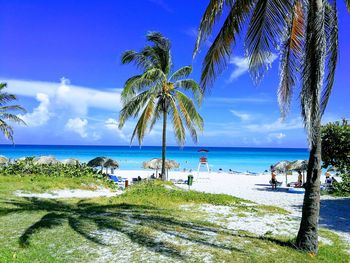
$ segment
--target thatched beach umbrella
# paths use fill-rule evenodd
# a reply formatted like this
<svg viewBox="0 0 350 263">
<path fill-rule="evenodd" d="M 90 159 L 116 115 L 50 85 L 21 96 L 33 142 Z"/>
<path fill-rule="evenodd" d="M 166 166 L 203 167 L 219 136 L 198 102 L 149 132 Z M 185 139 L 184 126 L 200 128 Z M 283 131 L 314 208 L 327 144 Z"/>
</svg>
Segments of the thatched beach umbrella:
<svg viewBox="0 0 350 263">
<path fill-rule="evenodd" d="M 273 168 L 277 171 L 285 174 L 286 180 L 286 186 L 288 182 L 287 175 L 287 167 L 290 163 L 289 161 L 285 160 L 279 162 L 274 165 L 273 164 Z"/>
<path fill-rule="evenodd" d="M 9 159 L 4 156 L 0 156 L 0 165 L 4 165 L 8 163 L 9 161 Z"/>
<path fill-rule="evenodd" d="M 95 168 L 97 167 L 101 167 L 101 172 L 103 172 L 104 164 L 107 159 L 107 157 L 97 157 L 91 160 L 87 163 L 87 166 Z"/>
<path fill-rule="evenodd" d="M 108 172 L 107 169 L 110 168 L 118 168 L 119 166 L 118 162 L 117 161 L 110 158 L 107 158 L 103 165 L 106 169 L 106 172 Z"/>
<path fill-rule="evenodd" d="M 62 164 L 69 165 L 79 165 L 80 163 L 80 161 L 76 159 L 72 158 L 69 158 L 64 160 L 63 159 Z"/>
<path fill-rule="evenodd" d="M 308 166 L 308 161 L 306 160 L 295 160 L 297 161 L 290 162 L 287 166 L 287 170 L 299 171 L 303 171 L 307 170 Z"/>
<path fill-rule="evenodd" d="M 34 164 L 37 165 L 44 164 L 49 165 L 61 163 L 56 159 L 54 158 L 56 157 L 50 156 L 40 156 L 42 157 L 38 157 L 34 159 Z"/>
<path fill-rule="evenodd" d="M 156 174 L 157 174 L 159 169 L 161 169 L 162 165 L 162 159 L 158 158 L 154 158 L 148 161 L 143 162 L 143 168 L 148 169 L 152 169 L 156 170 Z M 175 168 L 179 168 L 180 164 L 178 163 L 174 160 L 165 160 L 165 167 L 167 170 Z"/>
<path fill-rule="evenodd" d="M 305 177 L 304 179 L 305 174 L 304 173 L 307 169 L 308 167 L 308 161 L 306 160 L 295 160 L 297 161 L 290 162 L 287 166 L 287 170 L 295 171 L 299 171 L 302 172 L 303 179 L 302 177 L 303 183 L 305 182 Z"/>
</svg>

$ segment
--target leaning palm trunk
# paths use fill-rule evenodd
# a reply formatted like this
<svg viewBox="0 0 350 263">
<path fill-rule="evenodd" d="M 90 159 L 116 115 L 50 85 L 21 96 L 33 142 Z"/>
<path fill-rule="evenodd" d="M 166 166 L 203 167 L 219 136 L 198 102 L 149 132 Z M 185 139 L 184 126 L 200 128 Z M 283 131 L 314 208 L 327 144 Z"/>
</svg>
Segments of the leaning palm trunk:
<svg viewBox="0 0 350 263">
<path fill-rule="evenodd" d="M 164 109 L 163 114 L 163 126 L 162 143 L 162 170 L 161 175 L 162 173 L 162 178 L 163 180 L 167 180 L 166 175 L 166 169 L 165 165 L 166 155 L 166 135 L 167 117 L 167 113 Z"/>
<path fill-rule="evenodd" d="M 306 51 L 304 74 L 304 80 L 301 97 L 302 101 L 302 110 L 305 124 L 309 133 L 310 146 L 311 146 L 305 191 L 302 213 L 302 217 L 300 227 L 297 238 L 296 243 L 299 248 L 306 251 L 317 253 L 318 247 L 318 226 L 320 206 L 320 185 L 321 163 L 321 114 L 320 105 L 323 80 L 326 41 L 325 36 L 322 32 L 324 32 L 324 8 L 322 0 L 309 0 L 309 10 L 307 26 Z"/>
</svg>

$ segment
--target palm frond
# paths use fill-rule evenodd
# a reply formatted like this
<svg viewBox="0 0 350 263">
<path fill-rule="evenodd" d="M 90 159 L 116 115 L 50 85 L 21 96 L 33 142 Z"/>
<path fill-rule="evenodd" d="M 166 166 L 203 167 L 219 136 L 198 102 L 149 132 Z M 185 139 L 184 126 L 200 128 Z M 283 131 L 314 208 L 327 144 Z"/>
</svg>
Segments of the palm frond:
<svg viewBox="0 0 350 263">
<path fill-rule="evenodd" d="M 172 98 L 170 99 L 169 100 L 169 106 L 170 104 L 169 110 L 172 117 L 172 121 L 173 127 L 174 132 L 177 143 L 181 146 L 183 146 L 185 142 L 185 128 L 184 128 L 182 120 L 178 110 L 174 99 Z"/>
<path fill-rule="evenodd" d="M 349 14 L 350 12 L 350 0 L 346 0 L 346 5 L 348 9 Z"/>
<path fill-rule="evenodd" d="M 198 143 L 197 131 L 195 125 L 199 128 L 200 131 L 203 131 L 203 120 L 200 115 L 196 112 L 193 112 L 194 105 L 190 99 L 180 92 L 177 92 L 176 95 L 177 101 L 179 106 L 179 110 L 182 116 L 185 121 L 186 126 L 190 133 L 192 139 L 194 143 Z"/>
<path fill-rule="evenodd" d="M 289 23 L 285 31 L 286 36 L 282 44 L 281 52 L 280 75 L 280 82 L 278 90 L 278 100 L 282 117 L 284 118 L 287 114 L 289 110 L 294 87 L 296 83 L 297 79 L 297 75 L 300 69 L 303 55 L 303 48 L 305 33 L 305 24 L 304 13 L 301 1 L 296 1 Z"/>
<path fill-rule="evenodd" d="M 9 139 L 12 143 L 14 142 L 13 137 L 13 128 L 7 124 L 7 123 L 0 119 L 0 130 L 4 135 L 7 139 Z"/>
<path fill-rule="evenodd" d="M 170 76 L 169 81 L 176 81 L 180 79 L 181 78 L 183 78 L 189 76 L 192 72 L 192 67 L 190 66 L 186 66 L 184 67 L 183 67 L 176 71 Z"/>
<path fill-rule="evenodd" d="M 7 106 L 0 106 L 0 112 L 11 111 L 17 111 L 26 112 L 26 108 L 25 110 L 22 106 L 18 105 L 11 105 Z"/>
<path fill-rule="evenodd" d="M 250 13 L 252 7 L 254 6 L 255 0 L 236 0 L 233 5 L 222 27 L 208 51 L 203 62 L 201 78 L 200 84 L 202 89 L 204 90 L 208 87 L 211 87 L 217 75 L 221 73 L 223 69 L 225 69 L 231 54 L 231 47 L 236 41 L 236 37 L 241 31 L 244 24 Z M 203 32 L 209 31 L 204 26 Z"/>
<path fill-rule="evenodd" d="M 224 6 L 224 5 L 230 7 L 232 6 L 233 2 L 233 0 L 211 0 L 208 5 L 204 14 L 201 20 L 198 32 L 196 43 L 193 54 L 194 58 L 198 52 L 200 48 L 201 44 L 205 42 L 212 31 L 212 29 L 215 24 L 219 19 L 221 17 Z"/>
<path fill-rule="evenodd" d="M 161 67 L 158 69 L 160 69 L 165 73 L 163 74 L 167 74 L 169 73 L 172 66 L 171 56 L 171 52 L 170 51 L 171 45 L 169 39 L 163 36 L 161 33 L 157 32 L 149 32 L 147 35 L 147 40 L 151 41 L 156 45 L 152 47 L 154 52 L 156 53 Z"/>
<path fill-rule="evenodd" d="M 325 31 L 327 42 L 327 48 L 328 46 L 326 57 L 327 55 L 326 71 L 325 86 L 322 93 L 321 104 L 321 114 L 323 115 L 324 112 L 328 103 L 329 98 L 332 90 L 334 81 L 336 68 L 338 57 L 338 21 L 337 12 L 336 1 L 334 0 L 333 5 L 331 5 L 325 1 Z"/>
<path fill-rule="evenodd" d="M 131 117 L 136 117 L 140 111 L 147 103 L 149 98 L 152 91 L 148 90 L 139 94 L 131 99 L 125 104 L 120 112 L 119 117 L 119 128 L 121 129 L 124 125 L 126 121 L 127 120 Z"/>
<path fill-rule="evenodd" d="M 132 143 L 136 135 L 140 146 L 141 145 L 145 134 L 145 132 L 147 129 L 148 124 L 152 117 L 154 110 L 154 96 L 151 96 L 148 101 L 148 102 L 141 115 L 136 125 L 132 135 L 130 143 Z"/>
<path fill-rule="evenodd" d="M 320 101 L 325 61 L 326 49 L 325 51 L 326 44 L 324 24 L 324 9 L 317 11 L 311 8 L 308 11 L 306 35 L 305 54 L 303 72 L 303 77 L 302 75 L 303 83 L 300 96 L 301 100 L 301 113 L 304 121 L 304 125 L 308 133 L 308 137 L 310 145 L 314 145 L 317 141 L 318 131 L 319 133 L 318 127 L 321 117 Z"/>
<path fill-rule="evenodd" d="M 186 113 L 191 121 L 198 127 L 200 131 L 203 131 L 203 119 L 199 114 L 196 109 L 194 104 L 192 100 L 183 93 L 177 90 L 175 95 L 178 102 L 181 107 L 179 108 L 183 108 Z"/>
<path fill-rule="evenodd" d="M 0 112 L 0 119 L 9 121 L 14 122 L 18 124 L 26 125 L 26 123 L 19 117 L 17 115 L 4 112 Z"/>
<path fill-rule="evenodd" d="M 196 81 L 192 79 L 182 79 L 184 80 L 179 80 L 174 83 L 174 87 L 177 89 L 181 88 L 185 90 L 190 90 L 192 93 L 196 102 L 199 106 L 202 102 L 203 98 L 203 93 L 200 87 Z"/>
<path fill-rule="evenodd" d="M 129 51 L 126 51 L 122 54 L 121 61 L 122 64 L 128 64 L 132 63 L 138 68 L 145 71 L 150 68 L 151 68 L 153 64 L 151 62 L 144 54 L 131 50 L 127 50 Z"/>
<path fill-rule="evenodd" d="M 150 126 L 149 130 L 151 131 L 153 128 L 156 122 L 161 118 L 162 108 L 162 104 L 161 100 L 158 100 L 157 103 L 156 107 L 155 107 L 153 116 L 151 121 L 150 122 Z"/>
<path fill-rule="evenodd" d="M 257 83 L 263 76 L 267 68 L 269 63 L 271 63 L 273 48 L 277 46 L 279 40 L 283 34 L 283 28 L 285 27 L 287 16 L 290 12 L 291 8 L 290 0 L 258 0 L 257 2 L 249 24 L 245 42 L 249 64 L 249 69 L 254 81 Z"/>
</svg>

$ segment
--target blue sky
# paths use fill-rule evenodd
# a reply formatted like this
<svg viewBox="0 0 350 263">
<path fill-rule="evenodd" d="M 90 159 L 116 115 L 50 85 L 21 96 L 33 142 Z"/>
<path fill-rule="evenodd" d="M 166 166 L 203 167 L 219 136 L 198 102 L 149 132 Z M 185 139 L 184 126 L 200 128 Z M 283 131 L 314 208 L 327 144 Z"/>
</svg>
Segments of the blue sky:
<svg viewBox="0 0 350 263">
<path fill-rule="evenodd" d="M 135 121 L 129 121 L 123 130 L 117 130 L 117 120 L 120 107 L 119 94 L 126 79 L 138 71 L 131 66 L 122 66 L 120 62 L 120 54 L 129 48 L 138 50 L 144 46 L 146 31 L 160 31 L 171 40 L 173 60 L 175 68 L 192 64 L 194 68 L 193 78 L 199 80 L 202 59 L 205 52 L 205 48 L 196 59 L 192 61 L 192 53 L 195 41 L 196 29 L 208 1 L 168 1 L 162 0 L 118 1 L 106 0 L 102 1 L 36 0 L 27 1 L 15 0 L 8 1 L 0 0 L 1 11 L 0 20 L 0 81 L 7 81 L 10 92 L 18 95 L 19 101 L 29 111 L 22 117 L 29 123 L 27 127 L 15 126 L 15 142 L 19 144 L 61 144 L 128 145 Z M 241 40 L 237 45 L 227 69 L 217 80 L 213 89 L 207 95 L 200 110 L 205 122 L 205 131 L 199 137 L 199 145 L 214 146 L 274 147 L 307 147 L 307 142 L 299 112 L 298 93 L 296 90 L 291 112 L 283 123 L 279 118 L 276 91 L 279 83 L 278 76 L 279 58 L 275 59 L 272 66 L 259 86 L 254 85 L 248 73 Z M 350 118 L 349 96 L 350 70 L 350 15 L 346 13 L 345 1 L 339 1 L 339 15 L 340 55 L 334 90 L 322 122 L 332 121 L 345 117 Z M 144 145 L 160 145 L 161 129 L 159 125 L 145 137 Z M 169 129 L 169 145 L 176 145 L 171 129 Z M 189 137 L 186 145 L 193 145 Z M 8 143 L 1 137 L 0 143 Z"/>
</svg>

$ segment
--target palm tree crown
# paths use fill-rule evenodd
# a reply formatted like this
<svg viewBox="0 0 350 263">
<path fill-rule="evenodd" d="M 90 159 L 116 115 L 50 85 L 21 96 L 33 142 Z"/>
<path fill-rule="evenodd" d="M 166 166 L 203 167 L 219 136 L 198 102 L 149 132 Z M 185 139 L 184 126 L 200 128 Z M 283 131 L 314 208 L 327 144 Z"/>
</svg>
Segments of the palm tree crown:
<svg viewBox="0 0 350 263">
<path fill-rule="evenodd" d="M 3 133 L 5 137 L 13 142 L 13 128 L 6 122 L 9 121 L 14 122 L 20 124 L 24 124 L 25 126 L 25 122 L 20 118 L 16 115 L 9 112 L 14 111 L 18 110 L 25 112 L 25 109 L 18 105 L 7 105 L 8 103 L 17 99 L 15 95 L 4 92 L 5 87 L 6 88 L 7 84 L 5 83 L 0 83 L 0 129 L 2 133 Z"/>
<path fill-rule="evenodd" d="M 171 115 L 175 137 L 180 146 L 185 143 L 185 128 L 186 126 L 194 142 L 197 143 L 197 129 L 203 130 L 203 120 L 197 111 L 195 105 L 201 103 L 202 93 L 198 84 L 192 79 L 187 78 L 192 71 L 192 66 L 185 66 L 172 73 L 172 64 L 169 40 L 157 32 L 151 32 L 147 34 L 147 38 L 152 44 L 145 47 L 139 52 L 133 51 L 127 51 L 122 54 L 122 64 L 134 63 L 138 68 L 142 70 L 142 74 L 131 77 L 126 82 L 122 94 L 121 94 L 123 105 L 119 118 L 119 128 L 123 127 L 127 118 L 140 116 L 131 138 L 131 143 L 136 136 L 140 145 L 148 128 L 152 129 L 157 120 L 161 118 L 163 113 Z M 193 95 L 194 102 L 184 93 L 189 90 Z"/>
</svg>

